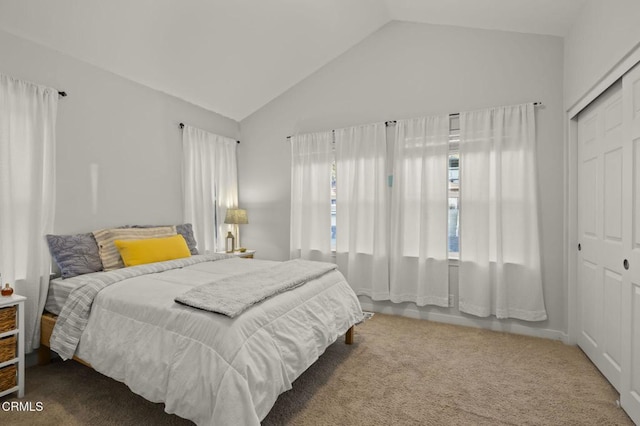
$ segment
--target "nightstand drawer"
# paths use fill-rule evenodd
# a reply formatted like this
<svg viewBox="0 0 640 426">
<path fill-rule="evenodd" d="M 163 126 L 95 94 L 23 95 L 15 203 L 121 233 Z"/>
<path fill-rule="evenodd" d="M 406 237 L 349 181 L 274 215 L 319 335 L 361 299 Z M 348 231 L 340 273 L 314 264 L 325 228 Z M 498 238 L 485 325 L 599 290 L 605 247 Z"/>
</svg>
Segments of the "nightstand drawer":
<svg viewBox="0 0 640 426">
<path fill-rule="evenodd" d="M 16 388 L 17 386 L 18 373 L 17 366 L 14 364 L 0 368 L 0 392 L 7 391 Z"/>
<path fill-rule="evenodd" d="M 8 306 L 10 307 L 0 308 L 0 333 L 4 333 L 10 331 L 15 330 L 17 326 L 16 319 L 17 315 L 16 314 L 17 310 L 17 306 Z"/>
<path fill-rule="evenodd" d="M 0 364 L 9 361 L 16 359 L 17 339 L 16 335 L 11 335 L 13 336 L 8 336 L 0 339 Z"/>
</svg>

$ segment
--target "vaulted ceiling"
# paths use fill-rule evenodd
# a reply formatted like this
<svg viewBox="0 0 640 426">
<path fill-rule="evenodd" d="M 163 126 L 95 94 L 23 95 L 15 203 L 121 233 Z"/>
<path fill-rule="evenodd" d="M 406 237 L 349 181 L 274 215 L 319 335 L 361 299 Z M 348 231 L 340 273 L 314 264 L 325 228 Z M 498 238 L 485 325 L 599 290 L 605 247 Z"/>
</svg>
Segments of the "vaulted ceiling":
<svg viewBox="0 0 640 426">
<path fill-rule="evenodd" d="M 568 32 L 575 17 L 586 0 L 110 0 L 0 0 L 0 29 L 46 46 L 117 74 L 239 121 L 246 117 L 368 36 L 391 20 L 398 20 L 563 36 Z"/>
</svg>

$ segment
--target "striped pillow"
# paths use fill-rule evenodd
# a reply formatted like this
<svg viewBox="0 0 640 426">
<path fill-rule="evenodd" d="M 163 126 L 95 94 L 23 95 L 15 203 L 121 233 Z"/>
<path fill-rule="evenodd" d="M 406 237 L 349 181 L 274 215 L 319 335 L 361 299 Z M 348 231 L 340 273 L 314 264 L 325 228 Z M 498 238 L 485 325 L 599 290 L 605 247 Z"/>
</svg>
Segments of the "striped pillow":
<svg viewBox="0 0 640 426">
<path fill-rule="evenodd" d="M 93 232 L 95 238 L 98 245 L 99 253 L 102 263 L 104 271 L 108 271 L 123 268 L 124 264 L 118 251 L 114 243 L 115 240 L 138 240 L 142 239 L 168 237 L 177 234 L 175 226 L 165 226 L 167 227 L 143 228 L 115 228 L 98 230 Z"/>
</svg>

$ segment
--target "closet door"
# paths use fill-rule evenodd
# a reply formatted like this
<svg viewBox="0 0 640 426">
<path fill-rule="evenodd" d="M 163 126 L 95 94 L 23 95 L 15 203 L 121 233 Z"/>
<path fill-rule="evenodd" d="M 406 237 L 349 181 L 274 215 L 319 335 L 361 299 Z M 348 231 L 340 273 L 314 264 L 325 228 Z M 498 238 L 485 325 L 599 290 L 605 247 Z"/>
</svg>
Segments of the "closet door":
<svg viewBox="0 0 640 426">
<path fill-rule="evenodd" d="M 624 192 L 625 196 L 624 217 L 624 223 L 630 225 L 626 227 L 624 239 L 626 267 L 623 276 L 622 343 L 622 368 L 621 405 L 636 424 L 640 424 L 640 64 L 623 76 L 624 121 L 625 136 L 628 146 L 625 158 Z"/>
<path fill-rule="evenodd" d="M 578 261 L 579 327 L 578 344 L 616 389 L 621 389 L 621 334 L 623 283 L 623 225 L 622 221 L 624 197 L 622 191 L 625 160 L 626 156 L 623 129 L 623 112 L 621 82 L 617 82 L 578 115 Z"/>
</svg>

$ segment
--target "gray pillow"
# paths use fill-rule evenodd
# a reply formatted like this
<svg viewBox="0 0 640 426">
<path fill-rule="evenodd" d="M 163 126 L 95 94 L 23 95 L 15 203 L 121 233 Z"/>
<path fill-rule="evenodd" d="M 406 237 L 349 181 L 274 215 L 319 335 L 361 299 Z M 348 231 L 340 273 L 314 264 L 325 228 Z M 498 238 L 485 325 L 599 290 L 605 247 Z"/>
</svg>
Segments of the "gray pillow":
<svg viewBox="0 0 640 426">
<path fill-rule="evenodd" d="M 192 255 L 198 255 L 198 251 L 196 247 L 197 244 L 194 235 L 193 231 L 192 224 L 188 223 L 186 224 L 176 225 L 176 232 L 183 236 Z"/>
<path fill-rule="evenodd" d="M 175 226 L 176 230 L 176 233 L 182 235 L 185 240 L 190 251 L 191 255 L 199 255 L 198 251 L 196 247 L 197 243 L 195 239 L 193 231 L 192 224 L 188 223 Z M 156 227 L 159 225 L 136 225 L 128 226 L 128 225 L 123 227 L 142 228 Z"/>
<path fill-rule="evenodd" d="M 101 271 L 103 268 L 96 241 L 92 233 L 68 235 L 46 235 L 47 240 L 50 252 L 54 260 L 61 272 L 63 278 L 68 278 L 83 274 Z"/>
</svg>

